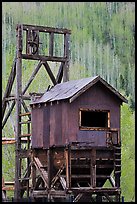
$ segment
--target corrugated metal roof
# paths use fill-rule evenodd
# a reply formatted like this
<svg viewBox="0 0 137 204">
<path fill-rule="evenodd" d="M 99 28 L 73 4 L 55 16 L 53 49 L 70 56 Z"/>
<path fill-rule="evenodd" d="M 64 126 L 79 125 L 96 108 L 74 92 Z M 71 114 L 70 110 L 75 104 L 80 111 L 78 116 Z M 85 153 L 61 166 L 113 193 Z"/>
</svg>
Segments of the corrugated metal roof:
<svg viewBox="0 0 137 204">
<path fill-rule="evenodd" d="M 31 104 L 35 104 L 40 103 L 50 102 L 62 100 L 67 99 L 71 99 L 71 102 L 80 95 L 84 92 L 94 84 L 98 81 L 100 81 L 113 92 L 123 101 L 126 102 L 128 101 L 117 91 L 104 80 L 99 76 L 94 76 L 96 77 L 85 78 L 77 80 L 72 80 L 67 82 L 61 83 L 56 85 L 48 91 L 44 93 L 42 97 L 32 102 Z"/>
</svg>

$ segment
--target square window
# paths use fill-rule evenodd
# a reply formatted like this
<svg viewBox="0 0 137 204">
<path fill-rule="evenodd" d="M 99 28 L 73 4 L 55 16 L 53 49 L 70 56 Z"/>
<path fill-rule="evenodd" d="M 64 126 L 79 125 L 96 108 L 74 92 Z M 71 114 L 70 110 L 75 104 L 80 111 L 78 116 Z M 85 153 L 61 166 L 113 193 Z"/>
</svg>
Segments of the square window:
<svg viewBox="0 0 137 204">
<path fill-rule="evenodd" d="M 90 128 L 92 129 L 97 128 L 101 129 L 99 128 L 109 128 L 110 126 L 110 112 L 105 110 L 90 110 L 84 109 L 86 110 L 82 109 L 84 110 L 80 110 L 80 127 L 83 128 Z"/>
</svg>

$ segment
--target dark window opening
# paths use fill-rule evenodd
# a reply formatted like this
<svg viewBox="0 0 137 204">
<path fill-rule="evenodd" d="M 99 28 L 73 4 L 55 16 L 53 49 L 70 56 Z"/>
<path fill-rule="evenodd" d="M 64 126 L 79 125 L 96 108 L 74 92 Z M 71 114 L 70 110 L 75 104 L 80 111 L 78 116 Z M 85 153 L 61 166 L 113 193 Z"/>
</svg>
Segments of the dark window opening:
<svg viewBox="0 0 137 204">
<path fill-rule="evenodd" d="M 109 126 L 109 115 L 108 113 L 110 112 L 106 111 L 88 111 L 82 110 L 80 116 L 81 114 L 81 122 L 80 126 L 84 127 L 97 128 L 108 128 Z"/>
</svg>

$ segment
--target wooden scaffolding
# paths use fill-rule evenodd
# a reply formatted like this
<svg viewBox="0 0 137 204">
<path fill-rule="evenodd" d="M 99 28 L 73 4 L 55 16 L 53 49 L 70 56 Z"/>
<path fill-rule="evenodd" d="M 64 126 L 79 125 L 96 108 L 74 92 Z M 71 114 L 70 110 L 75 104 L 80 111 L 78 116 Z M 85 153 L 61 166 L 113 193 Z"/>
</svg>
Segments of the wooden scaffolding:
<svg viewBox="0 0 137 204">
<path fill-rule="evenodd" d="M 43 65 L 49 76 L 53 85 L 59 83 L 63 80 L 64 82 L 69 80 L 69 62 L 70 52 L 69 48 L 70 38 L 71 31 L 67 29 L 62 29 L 49 27 L 28 25 L 22 24 L 18 24 L 16 28 L 16 40 L 17 44 L 16 51 L 16 55 L 11 71 L 8 81 L 4 96 L 2 102 L 2 127 L 3 129 L 14 107 L 16 107 L 16 125 L 15 138 L 3 138 L 2 144 L 15 144 L 15 179 L 15 192 L 14 199 L 17 201 L 22 198 L 25 191 L 27 192 L 27 197 L 29 197 L 30 185 L 29 187 L 31 168 L 31 115 L 29 107 L 24 100 L 30 100 L 32 96 L 25 95 L 25 94 L 40 68 Z M 33 60 L 37 60 L 38 63 L 25 87 L 22 86 L 22 59 Z M 62 56 L 56 56 L 55 50 L 54 35 L 62 35 L 63 39 L 63 51 Z M 42 43 L 40 37 L 41 33 L 44 33 L 48 35 L 48 47 L 49 49 L 47 55 L 40 53 L 40 44 Z M 52 69 L 49 65 L 49 61 L 55 62 L 59 62 L 60 64 L 58 71 L 57 76 L 54 75 Z M 21 163 L 24 158 L 28 159 L 27 160 L 27 165 L 26 174 L 22 177 Z M 15 79 L 16 77 L 16 94 L 13 96 L 11 93 Z M 26 134 L 22 133 L 22 127 L 23 123 L 27 125 L 27 130 Z M 9 110 L 6 112 L 7 102 L 12 100 L 12 104 Z M 22 149 L 22 144 L 27 142 L 27 149 Z M 28 115 L 28 120 L 24 122 L 21 118 Z M 21 112 L 23 106 L 25 112 Z"/>
</svg>

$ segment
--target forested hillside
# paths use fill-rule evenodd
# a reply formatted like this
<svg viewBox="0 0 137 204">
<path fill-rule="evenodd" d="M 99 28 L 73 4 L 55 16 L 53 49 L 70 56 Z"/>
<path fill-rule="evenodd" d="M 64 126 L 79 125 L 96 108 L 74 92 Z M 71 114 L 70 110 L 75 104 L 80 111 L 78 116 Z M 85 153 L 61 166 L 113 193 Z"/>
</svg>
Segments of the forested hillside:
<svg viewBox="0 0 137 204">
<path fill-rule="evenodd" d="M 129 101 L 128 105 L 123 104 L 121 121 L 122 129 L 122 170 L 121 187 L 123 196 L 125 197 L 125 201 L 135 201 L 135 196 L 134 172 L 135 168 L 135 151 L 134 142 L 135 130 L 134 123 L 135 93 L 135 2 L 2 2 L 2 93 L 4 93 L 6 85 L 16 51 L 16 23 L 40 25 L 51 27 L 66 28 L 71 30 L 71 36 L 70 49 L 71 53 L 70 60 L 70 80 L 75 79 L 99 75 L 106 80 L 126 97 Z M 4 147 L 3 153 L 3 169 L 6 169 L 6 177 L 12 180 L 14 175 L 13 176 L 9 175 L 8 171 L 9 167 L 13 173 L 15 168 L 10 168 L 14 163 L 11 159 L 8 164 L 4 158 L 9 152 L 15 152 L 11 147 Z M 39 83 L 35 84 L 40 92 L 41 86 L 46 89 L 43 84 L 48 84 L 48 81 L 41 72 Z M 25 75 L 24 80 L 24 84 L 29 71 L 24 64 L 24 71 Z M 56 46 L 60 46 L 60 39 Z M 7 132 L 11 128 L 7 126 Z M 31 70 L 34 64 L 29 67 Z M 61 49 L 56 51 L 61 53 Z M 30 88 L 33 90 L 34 86 Z M 4 153 L 6 150 L 7 154 Z"/>
<path fill-rule="evenodd" d="M 119 90 L 123 89 L 125 93 L 131 100 L 133 106 L 134 106 L 135 96 L 135 44 L 135 6 L 134 2 L 86 2 L 59 2 L 55 3 L 49 2 L 5 2 L 2 6 L 2 32 L 3 36 L 2 40 L 3 56 L 3 74 L 7 72 L 10 64 L 9 62 L 9 58 L 12 60 L 15 54 L 16 44 L 15 29 L 17 23 L 32 24 L 49 26 L 70 28 L 72 32 L 71 39 L 71 66 L 70 70 L 73 72 L 80 73 L 75 75 L 76 78 L 80 78 L 84 76 L 100 75 L 104 78 Z M 70 76 L 73 77 L 74 73 Z"/>
</svg>

